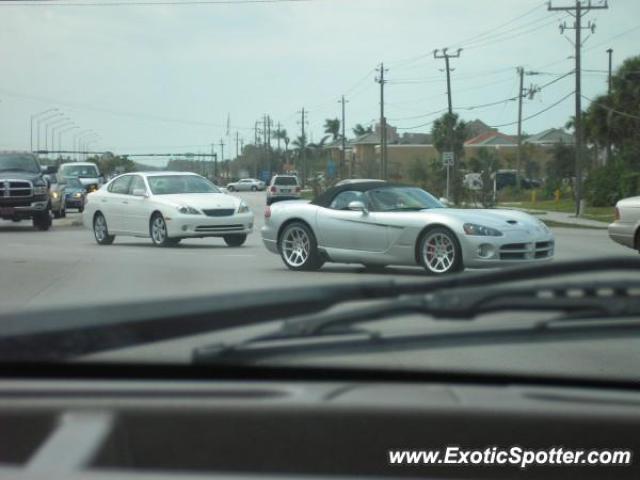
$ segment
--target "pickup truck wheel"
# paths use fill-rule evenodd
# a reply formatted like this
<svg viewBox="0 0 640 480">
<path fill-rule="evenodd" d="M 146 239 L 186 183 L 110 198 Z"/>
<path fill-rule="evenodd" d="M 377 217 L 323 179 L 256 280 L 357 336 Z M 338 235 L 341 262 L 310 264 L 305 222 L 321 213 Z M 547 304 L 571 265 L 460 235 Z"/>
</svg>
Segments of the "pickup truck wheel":
<svg viewBox="0 0 640 480">
<path fill-rule="evenodd" d="M 52 224 L 50 213 L 47 209 L 46 211 L 42 212 L 36 213 L 33 218 L 33 225 L 37 230 L 41 231 L 45 231 L 49 230 Z"/>
<path fill-rule="evenodd" d="M 113 243 L 115 236 L 108 233 L 108 229 L 106 220 L 102 213 L 97 212 L 94 218 L 93 225 L 94 235 L 96 240 L 98 244 L 103 245 L 109 245 Z"/>
</svg>

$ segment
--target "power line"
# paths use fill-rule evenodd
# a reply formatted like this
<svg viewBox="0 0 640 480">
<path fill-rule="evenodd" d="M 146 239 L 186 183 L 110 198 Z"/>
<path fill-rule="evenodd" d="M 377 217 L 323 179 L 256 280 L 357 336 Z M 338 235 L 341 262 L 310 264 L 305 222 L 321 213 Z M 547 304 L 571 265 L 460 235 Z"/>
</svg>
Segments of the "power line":
<svg viewBox="0 0 640 480">
<path fill-rule="evenodd" d="M 560 99 L 544 109 L 529 116 L 522 118 L 522 122 L 529 120 L 538 116 L 544 113 L 560 104 L 565 100 L 575 93 L 573 91 L 568 94 L 564 96 Z M 508 123 L 499 125 L 491 125 L 490 128 L 498 128 L 515 125 L 518 121 Z"/>
<path fill-rule="evenodd" d="M 44 7 L 60 6 L 83 7 L 129 6 L 177 6 L 200 5 L 232 5 L 255 4 L 294 3 L 310 2 L 319 0 L 186 0 L 182 1 L 172 0 L 146 1 L 109 1 L 99 2 L 95 1 L 83 2 L 79 1 L 73 2 L 68 2 L 52 0 L 34 0 L 30 1 L 18 0 L 3 0 L 0 4 L 0 6 L 31 6 Z"/>
<path fill-rule="evenodd" d="M 622 116 L 636 120 L 640 120 L 640 116 L 635 115 L 620 111 L 595 101 L 592 99 L 584 95 L 582 95 L 583 98 L 600 107 L 608 111 L 619 115 Z"/>
</svg>

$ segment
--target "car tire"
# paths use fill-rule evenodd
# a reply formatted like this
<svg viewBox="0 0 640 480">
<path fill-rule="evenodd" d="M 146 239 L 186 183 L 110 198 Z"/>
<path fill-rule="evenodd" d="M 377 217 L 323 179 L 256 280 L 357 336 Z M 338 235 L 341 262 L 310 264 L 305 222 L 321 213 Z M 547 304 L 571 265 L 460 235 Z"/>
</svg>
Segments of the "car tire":
<svg viewBox="0 0 640 480">
<path fill-rule="evenodd" d="M 42 231 L 48 231 L 52 225 L 52 221 L 50 211 L 46 210 L 47 211 L 36 213 L 33 217 L 33 225 L 37 230 Z"/>
<path fill-rule="evenodd" d="M 65 202 L 62 206 L 60 215 L 62 219 L 66 217 L 66 204 Z"/>
<path fill-rule="evenodd" d="M 79 207 L 78 210 L 79 213 L 83 213 L 84 209 L 84 207 Z"/>
<path fill-rule="evenodd" d="M 235 192 L 235 188 L 232 186 L 228 186 L 227 189 L 230 192 Z"/>
<path fill-rule="evenodd" d="M 228 247 L 240 247 L 246 242 L 247 236 L 246 234 L 234 234 L 232 235 L 224 235 L 223 238 Z"/>
<path fill-rule="evenodd" d="M 252 192 L 256 192 L 257 191 L 257 187 L 256 186 L 252 186 L 251 189 Z"/>
<path fill-rule="evenodd" d="M 152 241 L 157 247 L 170 247 L 176 245 L 179 241 L 179 239 L 173 238 L 169 238 L 166 223 L 162 214 L 156 212 L 151 218 L 149 224 L 149 230 Z"/>
<path fill-rule="evenodd" d="M 295 271 L 311 271 L 320 269 L 324 263 L 318 251 L 316 238 L 310 228 L 305 224 L 301 222 L 292 222 L 285 227 L 280 236 L 278 242 L 278 247 L 283 261 L 288 268 Z"/>
<path fill-rule="evenodd" d="M 462 271 L 464 267 L 462 256 L 462 251 L 458 240 L 455 234 L 449 229 L 442 227 L 437 227 L 426 230 L 420 237 L 418 243 L 417 256 L 420 264 L 426 271 L 430 275 L 440 275 Z"/>
<path fill-rule="evenodd" d="M 114 242 L 115 236 L 109 234 L 108 227 L 106 219 L 102 213 L 98 212 L 94 215 L 93 224 L 93 230 L 96 241 L 99 245 L 110 245 Z"/>
</svg>

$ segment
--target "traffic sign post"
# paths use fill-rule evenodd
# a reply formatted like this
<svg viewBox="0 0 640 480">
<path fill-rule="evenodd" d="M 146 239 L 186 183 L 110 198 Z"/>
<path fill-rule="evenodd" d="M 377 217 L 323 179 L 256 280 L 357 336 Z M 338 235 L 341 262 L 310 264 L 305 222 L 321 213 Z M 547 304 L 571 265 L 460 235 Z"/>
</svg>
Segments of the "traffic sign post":
<svg viewBox="0 0 640 480">
<path fill-rule="evenodd" d="M 452 167 L 454 163 L 454 152 L 442 152 L 442 160 L 443 164 L 446 168 L 446 197 L 449 201 L 450 183 L 450 167 Z"/>
</svg>

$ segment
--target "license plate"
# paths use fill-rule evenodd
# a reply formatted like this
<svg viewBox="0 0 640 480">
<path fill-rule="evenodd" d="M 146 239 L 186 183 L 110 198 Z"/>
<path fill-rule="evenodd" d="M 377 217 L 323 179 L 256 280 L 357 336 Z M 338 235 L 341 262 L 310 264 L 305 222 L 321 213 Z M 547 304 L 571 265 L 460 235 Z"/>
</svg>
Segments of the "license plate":
<svg viewBox="0 0 640 480">
<path fill-rule="evenodd" d="M 11 216 L 15 214 L 15 208 L 11 207 L 0 207 L 0 215 L 5 216 Z"/>
<path fill-rule="evenodd" d="M 288 189 L 283 189 L 282 188 L 281 193 L 290 193 L 290 190 Z"/>
</svg>

